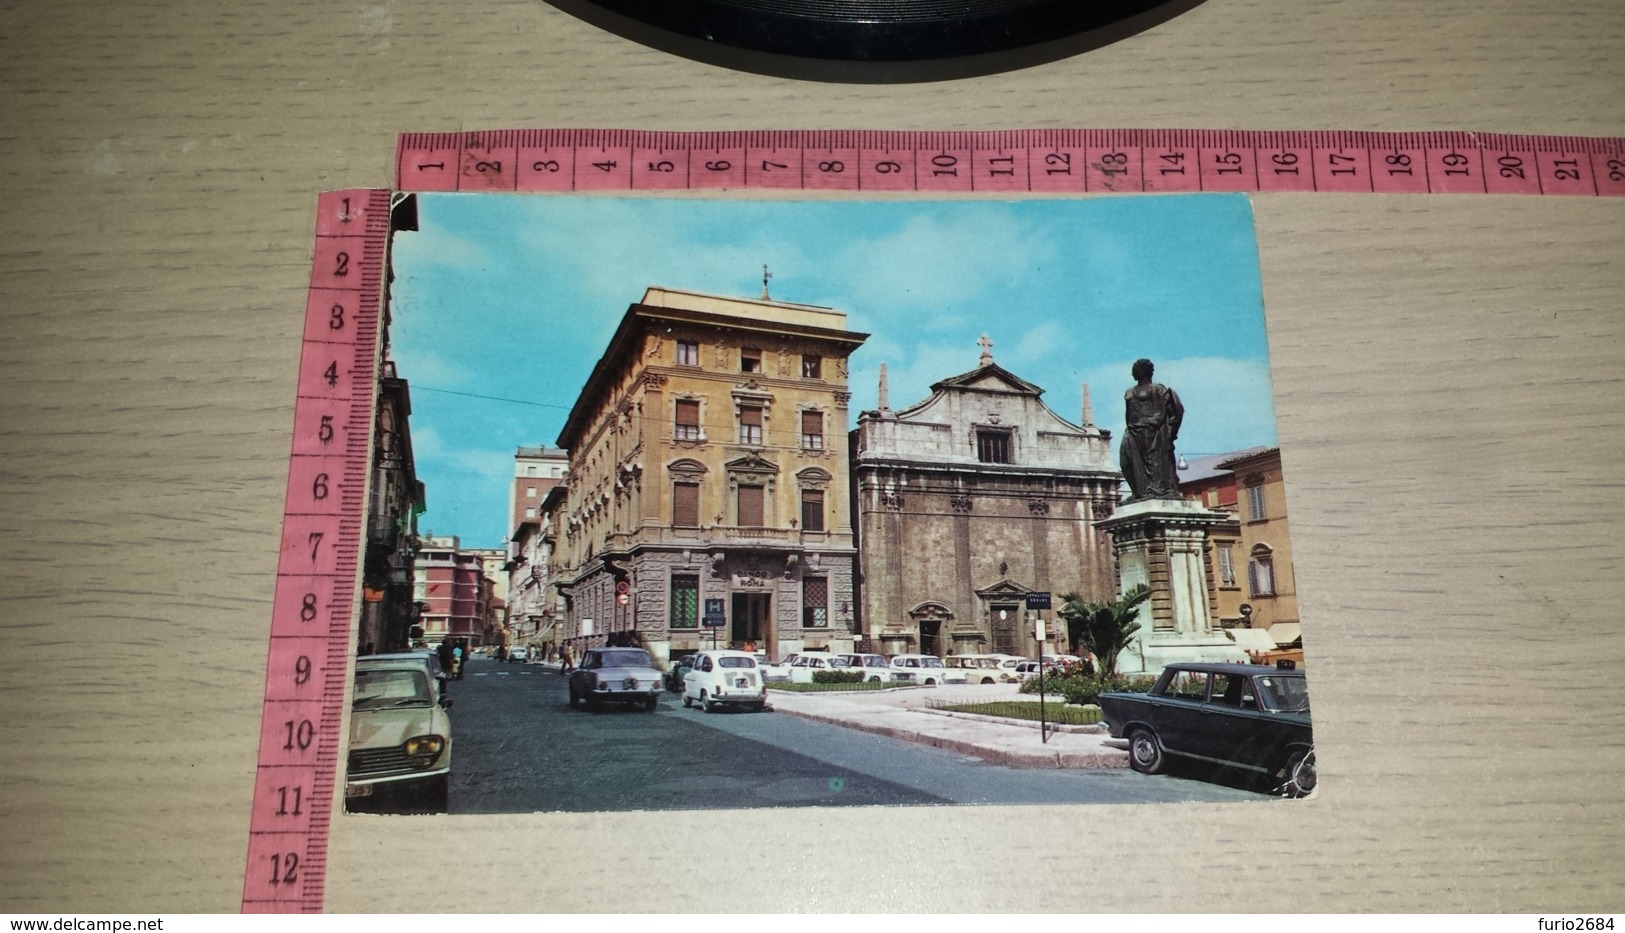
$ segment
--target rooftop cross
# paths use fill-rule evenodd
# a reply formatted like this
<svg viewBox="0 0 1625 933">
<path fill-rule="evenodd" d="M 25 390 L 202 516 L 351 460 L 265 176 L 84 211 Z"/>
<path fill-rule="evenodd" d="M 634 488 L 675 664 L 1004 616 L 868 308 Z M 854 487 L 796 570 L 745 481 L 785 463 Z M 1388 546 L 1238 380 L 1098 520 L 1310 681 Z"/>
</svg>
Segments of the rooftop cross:
<svg viewBox="0 0 1625 933">
<path fill-rule="evenodd" d="M 763 287 L 761 295 L 761 300 L 771 300 L 768 287 L 769 280 L 773 277 L 767 264 L 763 264 L 763 275 L 762 279 Z"/>
<path fill-rule="evenodd" d="M 993 363 L 993 357 L 990 349 L 994 345 L 985 332 L 977 342 L 981 349 L 981 353 L 979 361 L 979 366 L 985 366 Z"/>
</svg>

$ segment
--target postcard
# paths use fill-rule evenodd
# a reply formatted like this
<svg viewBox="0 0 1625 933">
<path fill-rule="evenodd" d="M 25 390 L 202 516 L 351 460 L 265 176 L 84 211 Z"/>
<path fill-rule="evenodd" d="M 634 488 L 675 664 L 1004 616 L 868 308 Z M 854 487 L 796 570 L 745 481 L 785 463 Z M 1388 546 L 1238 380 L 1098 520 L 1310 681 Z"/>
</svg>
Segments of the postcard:
<svg viewBox="0 0 1625 933">
<path fill-rule="evenodd" d="M 1249 199 L 1241 194 L 997 200 L 788 200 L 417 194 L 392 231 L 354 679 L 342 779 L 347 811 L 509 813 L 778 807 L 1270 800 L 1313 793 L 1315 770 L 1303 642 L 1270 380 L 1263 291 Z"/>
</svg>

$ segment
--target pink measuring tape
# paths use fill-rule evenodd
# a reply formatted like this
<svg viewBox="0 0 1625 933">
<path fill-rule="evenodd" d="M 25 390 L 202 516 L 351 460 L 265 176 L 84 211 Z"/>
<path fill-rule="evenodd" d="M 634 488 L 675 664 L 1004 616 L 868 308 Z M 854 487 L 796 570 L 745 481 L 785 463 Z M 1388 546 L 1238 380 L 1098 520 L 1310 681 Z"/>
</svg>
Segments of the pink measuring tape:
<svg viewBox="0 0 1625 933">
<path fill-rule="evenodd" d="M 1625 196 L 1625 139 L 1460 133 L 1392 133 L 1337 131 L 1045 130 L 990 132 L 772 131 L 701 133 L 596 130 L 534 130 L 402 135 L 397 145 L 396 186 L 405 191 L 504 191 L 537 192 L 666 191 L 722 188 L 833 191 L 958 193 L 1263 192 L 1422 193 Z"/>
</svg>

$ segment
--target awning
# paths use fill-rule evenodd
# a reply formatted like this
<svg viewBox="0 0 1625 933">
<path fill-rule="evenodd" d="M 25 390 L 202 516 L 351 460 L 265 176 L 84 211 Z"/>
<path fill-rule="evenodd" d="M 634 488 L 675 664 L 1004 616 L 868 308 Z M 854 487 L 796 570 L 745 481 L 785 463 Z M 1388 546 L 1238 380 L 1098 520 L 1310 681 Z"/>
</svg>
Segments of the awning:
<svg viewBox="0 0 1625 933">
<path fill-rule="evenodd" d="M 1301 623 L 1278 623 L 1265 630 L 1272 638 L 1276 645 L 1288 645 L 1301 638 Z"/>
<path fill-rule="evenodd" d="M 1235 628 L 1224 630 L 1242 650 L 1261 652 L 1275 650 L 1276 642 L 1269 631 L 1258 629 Z"/>
</svg>

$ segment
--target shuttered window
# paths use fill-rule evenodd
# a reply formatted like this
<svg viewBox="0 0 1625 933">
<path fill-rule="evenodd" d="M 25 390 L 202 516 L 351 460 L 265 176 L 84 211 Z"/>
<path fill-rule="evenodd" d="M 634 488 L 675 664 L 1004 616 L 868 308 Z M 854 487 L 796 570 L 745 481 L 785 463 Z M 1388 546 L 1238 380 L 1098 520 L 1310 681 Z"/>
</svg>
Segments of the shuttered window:
<svg viewBox="0 0 1625 933">
<path fill-rule="evenodd" d="M 697 628 L 699 623 L 699 579 L 697 575 L 672 575 L 671 580 L 670 627 L 674 629 L 690 629 Z"/>
<path fill-rule="evenodd" d="M 808 577 L 803 580 L 803 626 L 810 628 L 828 628 L 828 579 L 823 577 Z"/>
<path fill-rule="evenodd" d="M 700 421 L 699 402 L 695 400 L 676 400 L 675 408 L 674 438 L 678 440 L 700 440 Z"/>
<path fill-rule="evenodd" d="M 739 412 L 739 440 L 741 444 L 758 446 L 763 443 L 762 416 L 762 409 L 758 407 L 740 407 Z"/>
<path fill-rule="evenodd" d="M 807 489 L 802 491 L 801 510 L 801 521 L 803 530 L 807 531 L 820 532 L 825 530 L 824 519 L 824 491 L 816 489 Z"/>
<path fill-rule="evenodd" d="M 695 527 L 699 525 L 699 485 L 695 483 L 675 483 L 673 489 L 673 522 L 674 526 Z"/>
<path fill-rule="evenodd" d="M 823 423 L 823 413 L 816 411 L 803 411 L 801 419 L 801 445 L 803 449 L 820 450 L 824 448 Z"/>
<path fill-rule="evenodd" d="M 738 489 L 738 525 L 758 527 L 765 524 L 764 517 L 765 489 L 761 486 L 740 485 Z"/>
</svg>

